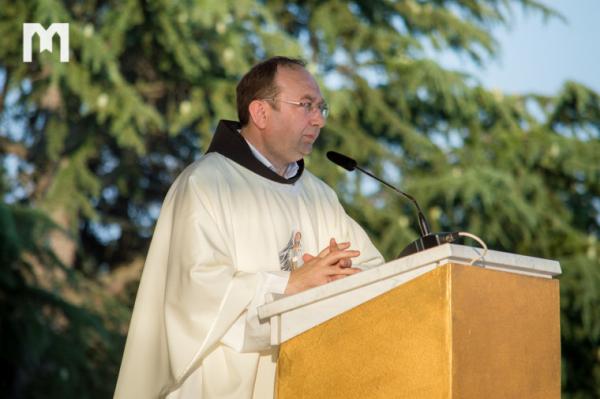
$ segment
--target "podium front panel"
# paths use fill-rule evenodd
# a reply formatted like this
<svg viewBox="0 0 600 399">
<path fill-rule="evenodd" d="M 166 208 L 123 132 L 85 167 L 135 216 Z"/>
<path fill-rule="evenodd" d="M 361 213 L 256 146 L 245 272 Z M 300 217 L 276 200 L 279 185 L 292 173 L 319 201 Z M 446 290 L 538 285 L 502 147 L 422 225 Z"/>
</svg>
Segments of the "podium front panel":
<svg viewBox="0 0 600 399">
<path fill-rule="evenodd" d="M 276 398 L 281 399 L 386 398 L 448 398 L 450 393 L 450 313 L 449 268 L 444 267 L 436 269 L 328 321 L 282 344 L 280 350 L 277 371 Z"/>
<path fill-rule="evenodd" d="M 456 264 L 445 264 L 283 343 L 280 348 L 277 370 L 276 395 L 277 399 L 428 398 L 493 399 L 497 398 L 560 399 L 560 346 L 558 281 Z"/>
</svg>

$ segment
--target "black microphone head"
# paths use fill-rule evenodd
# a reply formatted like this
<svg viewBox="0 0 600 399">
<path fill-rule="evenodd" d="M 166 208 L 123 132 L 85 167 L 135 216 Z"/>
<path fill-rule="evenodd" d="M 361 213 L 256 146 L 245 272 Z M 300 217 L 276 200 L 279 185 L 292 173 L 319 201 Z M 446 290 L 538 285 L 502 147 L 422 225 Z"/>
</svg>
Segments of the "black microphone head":
<svg viewBox="0 0 600 399">
<path fill-rule="evenodd" d="M 353 171 L 357 166 L 357 162 L 353 159 L 347 156 L 334 151 L 329 151 L 326 155 L 329 160 L 338 165 L 349 171 Z"/>
</svg>

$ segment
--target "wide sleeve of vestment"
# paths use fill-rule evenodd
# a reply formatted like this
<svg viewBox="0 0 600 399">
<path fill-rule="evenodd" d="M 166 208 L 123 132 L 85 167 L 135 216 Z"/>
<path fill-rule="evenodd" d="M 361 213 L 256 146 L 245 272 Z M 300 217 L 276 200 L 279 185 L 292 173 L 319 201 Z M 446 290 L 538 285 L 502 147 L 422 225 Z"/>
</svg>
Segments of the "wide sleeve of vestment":
<svg viewBox="0 0 600 399">
<path fill-rule="evenodd" d="M 328 215 L 332 215 L 332 222 L 326 233 L 321 235 L 321 241 L 319 244 L 319 250 L 327 246 L 331 237 L 335 238 L 339 242 L 351 242 L 351 249 L 360 250 L 360 256 L 353 259 L 353 267 L 357 267 L 363 269 L 367 269 L 382 265 L 385 261 L 382 255 L 374 245 L 362 227 L 353 219 L 347 214 L 334 190 L 319 179 L 308 173 L 307 174 L 311 179 L 311 183 L 314 187 L 315 192 L 319 193 L 318 197 L 324 208 L 323 219 L 328 219 Z"/>
<path fill-rule="evenodd" d="M 220 339 L 251 301 L 255 293 L 258 281 L 256 273 L 239 272 L 234 267 L 231 254 L 232 248 L 227 239 L 226 224 L 218 217 L 219 190 L 207 189 L 210 185 L 193 165 L 178 178 L 168 193 L 161 210 L 140 283 L 114 398 L 150 398 L 163 397 L 182 383 L 194 370 L 206 355 L 218 344 Z"/>
<path fill-rule="evenodd" d="M 363 269 L 367 269 L 382 265 L 385 261 L 383 257 L 374 245 L 362 227 L 353 219 L 348 215 L 340 204 L 339 207 L 339 223 L 341 227 L 341 235 L 343 241 L 349 241 L 352 245 L 352 249 L 357 249 L 362 253 L 357 259 L 353 260 L 353 267 L 357 267 Z"/>
</svg>

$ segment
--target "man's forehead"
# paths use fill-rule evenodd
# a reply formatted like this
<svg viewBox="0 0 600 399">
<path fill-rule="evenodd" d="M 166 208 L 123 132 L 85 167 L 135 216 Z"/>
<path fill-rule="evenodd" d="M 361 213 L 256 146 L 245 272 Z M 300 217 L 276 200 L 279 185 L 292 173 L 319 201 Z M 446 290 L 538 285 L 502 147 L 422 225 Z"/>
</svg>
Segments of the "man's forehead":
<svg viewBox="0 0 600 399">
<path fill-rule="evenodd" d="M 306 69 L 298 67 L 279 67 L 275 79 L 277 85 L 282 92 L 290 93 L 300 97 L 312 100 L 318 100 L 322 98 L 319 86 L 314 78 Z"/>
</svg>

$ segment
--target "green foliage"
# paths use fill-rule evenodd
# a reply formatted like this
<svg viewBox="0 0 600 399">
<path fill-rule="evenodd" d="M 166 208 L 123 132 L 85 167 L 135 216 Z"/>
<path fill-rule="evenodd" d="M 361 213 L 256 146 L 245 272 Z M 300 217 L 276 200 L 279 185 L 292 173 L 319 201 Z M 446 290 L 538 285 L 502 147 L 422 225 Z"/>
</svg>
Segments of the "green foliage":
<svg viewBox="0 0 600 399">
<path fill-rule="evenodd" d="M 4 165 L 17 164 L 16 173 L 3 171 L 5 195 L 14 205 L 1 207 L 2 252 L 2 294 L 3 344 L 21 339 L 3 359 L 3 368 L 16 370 L 13 388 L 33 397 L 44 388 L 49 396 L 83 396 L 80 386 L 98 387 L 98 397 L 112 390 L 122 339 L 117 334 L 129 320 L 121 301 L 130 306 L 131 291 L 109 301 L 101 294 L 98 273 L 107 269 L 114 280 L 122 267 L 144 256 L 162 198 L 176 175 L 206 149 L 218 119 L 236 119 L 234 85 L 253 63 L 270 55 L 282 54 L 307 58 L 309 69 L 319 76 L 332 113 L 307 166 L 337 189 L 350 212 L 367 230 L 387 258 L 395 257 L 418 234 L 413 209 L 393 194 L 353 174 L 345 174 L 326 161 L 323 153 L 332 148 L 354 156 L 361 164 L 418 197 L 435 230 L 465 230 L 483 237 L 491 248 L 560 260 L 563 270 L 561 281 L 563 353 L 563 391 L 565 399 L 600 396 L 600 274 L 598 265 L 600 209 L 600 96 L 577 82 L 567 82 L 555 96 L 509 95 L 487 90 L 463 72 L 446 70 L 427 56 L 427 48 L 450 50 L 481 64 L 498 50 L 491 28 L 509 24 L 516 6 L 547 19 L 561 16 L 534 0 L 449 1 L 260 1 L 86 1 L 30 0 L 18 2 L 0 1 L 0 155 Z M 61 65 L 57 53 L 35 54 L 33 64 L 21 63 L 21 23 L 70 22 L 71 62 Z M 34 285 L 26 254 L 34 254 L 44 266 L 78 276 L 67 280 L 82 302 L 64 299 L 64 285 L 56 292 Z M 48 243 L 49 229 L 43 209 L 75 243 L 71 264 L 59 266 Z M 42 369 L 47 377 L 33 381 L 26 378 Z M 55 323 L 66 318 L 70 322 L 61 330 Z M 77 384 L 62 384 L 65 375 Z"/>
<path fill-rule="evenodd" d="M 51 229 L 56 228 L 55 224 L 38 211 L 18 206 L 8 206 L 0 204 L 0 265 L 0 313 L 2 317 L 0 325 L 0 367 L 1 373 L 0 388 L 7 397 L 67 397 L 97 398 L 110 396 L 113 387 L 105 383 L 114 379 L 120 357 L 121 335 L 114 331 L 114 323 L 85 306 L 78 306 L 61 297 L 65 287 L 78 288 L 82 285 L 91 285 L 71 270 L 68 281 L 52 278 L 63 270 L 44 241 Z M 45 273 L 38 271 L 42 263 Z"/>
</svg>

